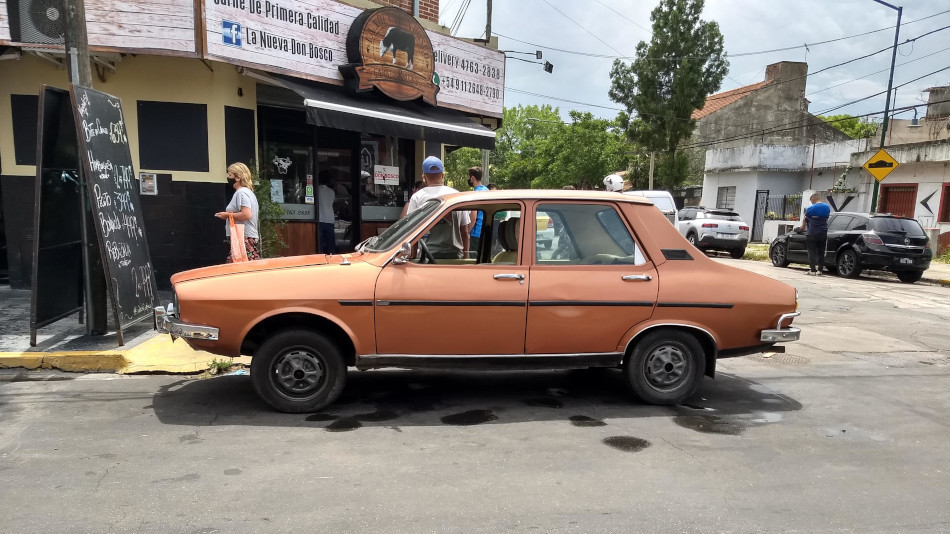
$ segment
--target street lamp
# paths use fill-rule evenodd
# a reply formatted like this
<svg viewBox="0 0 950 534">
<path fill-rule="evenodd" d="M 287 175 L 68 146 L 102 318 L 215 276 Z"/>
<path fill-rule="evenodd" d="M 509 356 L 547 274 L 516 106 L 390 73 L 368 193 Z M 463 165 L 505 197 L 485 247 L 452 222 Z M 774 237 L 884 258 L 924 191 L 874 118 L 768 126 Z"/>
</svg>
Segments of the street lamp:
<svg viewBox="0 0 950 534">
<path fill-rule="evenodd" d="M 890 103 L 893 78 L 899 35 L 900 24 L 902 15 L 902 7 L 895 6 L 881 0 L 872 0 L 875 2 L 897 11 L 897 23 L 895 31 L 894 44 L 892 52 L 892 56 L 884 113 L 880 145 L 881 150 L 885 145 L 885 138 L 888 127 L 888 114 Z M 870 212 L 877 212 L 878 198 L 880 183 L 876 178 L 873 184 Z"/>
</svg>

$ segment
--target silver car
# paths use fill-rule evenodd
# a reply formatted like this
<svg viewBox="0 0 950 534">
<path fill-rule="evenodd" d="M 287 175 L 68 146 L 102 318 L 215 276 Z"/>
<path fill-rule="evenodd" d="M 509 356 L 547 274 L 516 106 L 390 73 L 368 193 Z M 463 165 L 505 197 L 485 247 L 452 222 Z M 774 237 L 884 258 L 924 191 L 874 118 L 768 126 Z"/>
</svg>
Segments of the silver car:
<svg viewBox="0 0 950 534">
<path fill-rule="evenodd" d="M 677 227 L 680 233 L 692 244 L 703 251 L 710 250 L 726 251 L 734 258 L 743 258 L 750 236 L 750 229 L 737 213 L 729 210 L 717 209 L 709 209 L 701 207 L 691 207 L 680 210 L 678 215 L 679 221 Z"/>
</svg>

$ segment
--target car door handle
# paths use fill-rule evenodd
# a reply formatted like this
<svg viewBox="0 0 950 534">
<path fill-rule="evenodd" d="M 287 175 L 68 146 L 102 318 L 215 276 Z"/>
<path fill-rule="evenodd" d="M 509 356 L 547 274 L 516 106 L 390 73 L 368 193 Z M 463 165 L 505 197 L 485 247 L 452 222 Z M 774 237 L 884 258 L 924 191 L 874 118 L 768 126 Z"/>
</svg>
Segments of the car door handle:
<svg viewBox="0 0 950 534">
<path fill-rule="evenodd" d="M 520 274 L 496 274 L 492 277 L 497 280 L 519 280 L 523 281 L 526 275 L 518 273 Z"/>
<path fill-rule="evenodd" d="M 653 279 L 652 275 L 623 275 L 621 280 L 628 281 L 650 281 Z"/>
</svg>

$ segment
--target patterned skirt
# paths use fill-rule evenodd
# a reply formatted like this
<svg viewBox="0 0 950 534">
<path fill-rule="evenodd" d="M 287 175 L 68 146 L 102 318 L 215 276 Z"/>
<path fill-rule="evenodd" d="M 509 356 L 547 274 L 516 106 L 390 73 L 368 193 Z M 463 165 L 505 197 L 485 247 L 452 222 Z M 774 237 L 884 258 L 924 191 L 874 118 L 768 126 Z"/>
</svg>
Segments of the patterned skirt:
<svg viewBox="0 0 950 534">
<path fill-rule="evenodd" d="M 249 261 L 252 260 L 256 260 L 260 259 L 260 252 L 258 246 L 258 239 L 255 238 L 245 237 L 244 241 L 245 245 L 246 253 Z M 226 263 L 233 263 L 230 253 L 229 253 L 226 259 Z"/>
</svg>

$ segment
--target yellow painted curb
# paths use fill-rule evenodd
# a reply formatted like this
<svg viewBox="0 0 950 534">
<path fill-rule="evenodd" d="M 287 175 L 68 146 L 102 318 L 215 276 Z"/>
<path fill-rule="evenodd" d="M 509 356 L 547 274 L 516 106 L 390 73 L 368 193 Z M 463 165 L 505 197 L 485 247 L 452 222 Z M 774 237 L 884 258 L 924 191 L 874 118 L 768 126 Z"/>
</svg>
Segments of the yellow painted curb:
<svg viewBox="0 0 950 534">
<path fill-rule="evenodd" d="M 147 373 L 182 373 L 187 374 L 198 373 L 208 370 L 213 360 L 230 360 L 230 358 L 219 356 L 203 351 L 194 350 L 182 340 L 173 341 L 169 335 L 158 335 L 125 352 L 127 364 L 120 372 L 124 374 Z M 233 358 L 233 364 L 250 365 L 250 357 Z"/>
<path fill-rule="evenodd" d="M 90 351 L 74 351 L 76 352 L 24 353 L 0 353 L 0 368 L 51 369 L 73 372 L 117 372 L 125 367 L 127 363 L 121 352 L 106 351 L 102 352 Z"/>
</svg>

